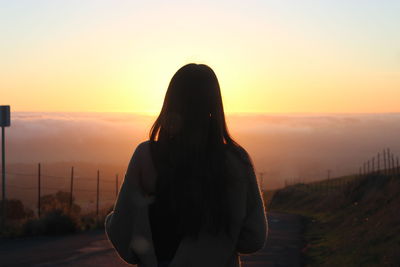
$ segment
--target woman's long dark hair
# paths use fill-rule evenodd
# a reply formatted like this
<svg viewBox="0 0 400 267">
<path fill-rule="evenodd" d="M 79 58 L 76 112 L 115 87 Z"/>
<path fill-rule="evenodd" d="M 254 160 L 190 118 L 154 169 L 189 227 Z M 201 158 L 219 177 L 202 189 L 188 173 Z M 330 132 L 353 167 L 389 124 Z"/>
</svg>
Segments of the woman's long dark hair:
<svg viewBox="0 0 400 267">
<path fill-rule="evenodd" d="M 228 175 L 226 163 L 226 151 L 230 150 L 237 153 L 243 160 L 253 168 L 250 157 L 242 147 L 232 139 L 227 129 L 219 83 L 214 71 L 208 65 L 191 63 L 181 67 L 172 78 L 168 87 L 161 112 L 150 130 L 150 141 L 152 152 L 158 175 L 156 190 L 157 201 L 163 203 L 172 217 L 178 217 L 178 228 L 182 234 L 197 236 L 203 226 L 208 232 L 216 233 L 223 229 L 229 232 L 229 223 L 227 190 L 233 178 Z"/>
</svg>

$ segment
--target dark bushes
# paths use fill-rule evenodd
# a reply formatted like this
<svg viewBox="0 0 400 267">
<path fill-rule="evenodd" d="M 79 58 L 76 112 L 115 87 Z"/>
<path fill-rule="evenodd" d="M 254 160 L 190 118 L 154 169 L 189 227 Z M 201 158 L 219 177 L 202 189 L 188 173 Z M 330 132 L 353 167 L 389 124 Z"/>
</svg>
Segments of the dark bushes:
<svg viewBox="0 0 400 267">
<path fill-rule="evenodd" d="M 12 220 L 12 221 L 16 220 L 20 220 L 26 218 L 35 216 L 32 210 L 24 206 L 21 200 L 17 199 L 6 199 L 5 203 L 7 208 L 6 209 L 6 216 L 7 220 Z M 0 207 L 2 204 L 2 200 L 0 200 Z"/>
<path fill-rule="evenodd" d="M 61 209 L 56 209 L 46 213 L 44 216 L 39 219 L 31 219 L 26 222 L 23 226 L 23 233 L 26 235 L 36 235 L 40 234 L 47 235 L 55 235 L 75 233 L 79 230 L 79 223 L 76 217 L 65 213 Z"/>
</svg>

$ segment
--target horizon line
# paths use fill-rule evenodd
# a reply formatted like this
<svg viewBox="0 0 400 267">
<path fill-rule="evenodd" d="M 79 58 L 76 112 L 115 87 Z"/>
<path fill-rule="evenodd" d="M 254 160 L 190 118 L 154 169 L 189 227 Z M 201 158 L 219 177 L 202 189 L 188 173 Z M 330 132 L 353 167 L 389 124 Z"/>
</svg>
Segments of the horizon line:
<svg viewBox="0 0 400 267">
<path fill-rule="evenodd" d="M 386 115 L 393 114 L 400 114 L 400 111 L 378 112 L 349 112 L 345 111 L 341 112 L 314 112 L 316 111 L 308 112 L 267 112 L 269 111 L 262 112 L 244 111 L 234 112 L 230 112 L 224 111 L 225 115 L 369 115 L 388 114 Z M 33 110 L 35 111 L 24 110 L 20 110 L 12 111 L 11 109 L 11 113 L 37 113 L 35 114 L 42 113 L 47 114 L 51 113 L 56 114 L 127 114 L 147 116 L 158 116 L 159 112 L 134 111 L 41 111 Z"/>
</svg>

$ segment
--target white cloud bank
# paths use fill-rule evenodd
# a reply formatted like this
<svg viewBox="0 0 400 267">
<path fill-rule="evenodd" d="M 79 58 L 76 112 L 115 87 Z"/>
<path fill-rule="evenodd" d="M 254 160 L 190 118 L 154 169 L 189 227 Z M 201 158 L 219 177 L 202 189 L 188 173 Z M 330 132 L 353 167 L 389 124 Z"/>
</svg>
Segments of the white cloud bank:
<svg viewBox="0 0 400 267">
<path fill-rule="evenodd" d="M 288 114 L 278 115 L 227 115 L 228 126 L 233 137 L 248 150 L 253 158 L 257 172 L 265 171 L 265 185 L 270 188 L 282 186 L 284 180 L 301 177 L 309 180 L 325 178 L 327 169 L 332 169 L 332 175 L 341 175 L 356 172 L 362 162 L 374 156 L 384 148 L 390 147 L 395 155 L 400 155 L 400 114 L 350 114 L 292 115 Z M 147 139 L 149 130 L 155 118 L 150 116 L 120 113 L 38 113 L 16 112 L 12 114 L 12 126 L 6 129 L 7 142 L 6 146 L 7 156 L 7 163 L 26 163 L 68 161 L 81 161 L 97 163 L 127 164 L 133 151 L 138 143 Z"/>
</svg>

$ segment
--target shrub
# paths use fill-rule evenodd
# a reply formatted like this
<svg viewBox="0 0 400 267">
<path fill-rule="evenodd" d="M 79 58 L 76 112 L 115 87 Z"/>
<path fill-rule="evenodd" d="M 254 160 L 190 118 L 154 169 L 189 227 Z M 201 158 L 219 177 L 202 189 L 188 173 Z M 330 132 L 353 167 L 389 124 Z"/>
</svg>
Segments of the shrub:
<svg viewBox="0 0 400 267">
<path fill-rule="evenodd" d="M 75 216 L 64 213 L 62 209 L 56 209 L 46 213 L 44 216 L 39 219 L 33 219 L 29 220 L 24 224 L 23 229 L 24 234 L 29 235 L 35 235 L 39 234 L 50 235 L 55 235 L 68 234 L 77 232 L 79 228 L 79 224 L 77 219 Z"/>
<path fill-rule="evenodd" d="M 5 203 L 6 205 L 6 218 L 10 220 L 20 220 L 27 217 L 31 217 L 33 216 L 33 212 L 30 208 L 25 208 L 21 200 L 17 199 L 6 199 Z M 0 207 L 2 204 L 2 199 L 0 202 Z"/>
<path fill-rule="evenodd" d="M 96 221 L 96 217 L 94 215 L 90 215 L 89 214 L 81 216 L 80 221 L 81 226 L 81 230 L 90 230 L 95 228 Z"/>
<path fill-rule="evenodd" d="M 73 196 L 72 201 L 71 210 L 70 207 L 70 194 L 69 192 L 65 192 L 60 190 L 54 194 L 50 194 L 42 196 L 41 197 L 41 211 L 44 213 L 50 212 L 54 210 L 61 210 L 65 213 L 71 213 L 75 215 L 76 215 L 80 214 L 81 210 L 80 206 L 74 203 L 75 202 L 75 198 Z"/>
</svg>

